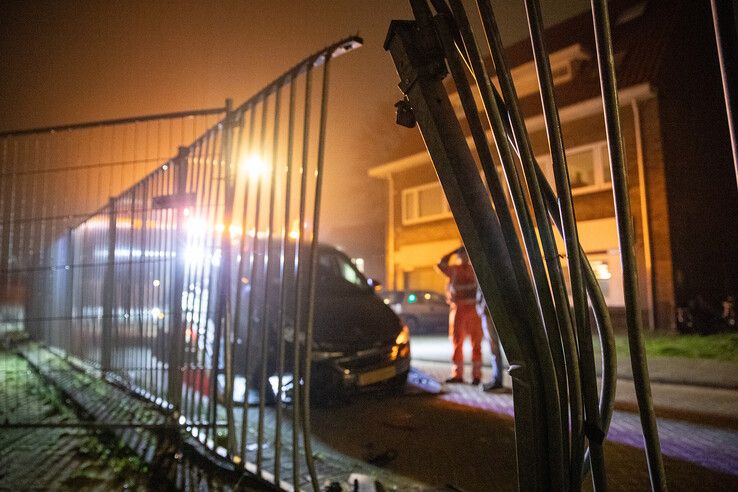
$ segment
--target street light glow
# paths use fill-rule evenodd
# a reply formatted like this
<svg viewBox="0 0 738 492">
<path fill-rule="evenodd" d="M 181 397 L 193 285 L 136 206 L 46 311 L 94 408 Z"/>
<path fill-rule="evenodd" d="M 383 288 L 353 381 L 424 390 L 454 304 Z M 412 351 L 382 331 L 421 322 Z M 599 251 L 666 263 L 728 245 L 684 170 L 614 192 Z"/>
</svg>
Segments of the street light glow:
<svg viewBox="0 0 738 492">
<path fill-rule="evenodd" d="M 269 166 L 258 154 L 252 154 L 251 155 L 243 157 L 240 164 L 240 169 L 253 179 L 258 179 L 267 174 Z"/>
</svg>

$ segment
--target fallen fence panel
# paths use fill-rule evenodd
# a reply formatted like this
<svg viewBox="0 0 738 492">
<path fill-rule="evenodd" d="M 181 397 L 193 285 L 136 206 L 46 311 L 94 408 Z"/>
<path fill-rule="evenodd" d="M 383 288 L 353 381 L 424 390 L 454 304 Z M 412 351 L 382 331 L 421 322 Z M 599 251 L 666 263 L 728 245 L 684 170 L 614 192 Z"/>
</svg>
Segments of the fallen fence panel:
<svg viewBox="0 0 738 492">
<path fill-rule="evenodd" d="M 319 488 L 310 435 L 312 341 L 316 275 L 321 261 L 318 235 L 331 59 L 361 46 L 360 38 L 350 36 L 307 57 L 237 108 L 228 100 L 223 108 L 95 122 L 2 133 L 2 210 L 0 282 L 3 332 L 14 331 L 30 339 L 25 352 L 49 355 L 36 357 L 38 364 L 51 366 L 54 356 L 72 366 L 54 365 L 56 372 L 74 366 L 124 388 L 168 415 L 162 426 L 182 428 L 210 450 L 232 461 L 240 471 L 284 488 Z M 109 421 L 84 422 L 84 426 L 154 428 L 158 423 L 134 420 L 118 421 L 112 415 Z M 34 425 L 30 421 L 13 423 L 18 426 Z"/>
</svg>

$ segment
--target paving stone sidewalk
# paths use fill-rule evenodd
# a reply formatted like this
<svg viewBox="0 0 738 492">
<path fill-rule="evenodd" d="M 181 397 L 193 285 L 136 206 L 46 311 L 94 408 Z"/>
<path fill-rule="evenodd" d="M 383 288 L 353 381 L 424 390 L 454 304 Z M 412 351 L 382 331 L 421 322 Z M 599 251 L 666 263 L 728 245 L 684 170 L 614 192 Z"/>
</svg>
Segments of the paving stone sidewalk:
<svg viewBox="0 0 738 492">
<path fill-rule="evenodd" d="M 200 467 L 191 450 L 183 452 L 172 448 L 172 443 L 162 443 L 155 432 L 156 425 L 165 423 L 155 406 L 131 395 L 112 385 L 84 373 L 70 369 L 63 360 L 47 350 L 34 346 L 25 350 L 26 357 L 47 377 L 68 394 L 74 396 L 75 401 L 100 422 L 112 424 L 126 422 L 148 425 L 147 429 L 126 428 L 113 430 L 119 437 L 159 473 L 165 473 L 168 480 L 180 490 L 256 490 L 256 485 L 247 485 L 250 481 L 248 474 L 238 470 L 227 460 L 219 460 L 223 468 L 219 469 Z M 419 491 L 437 490 L 416 481 L 401 477 L 336 451 L 317 439 L 312 439 L 313 455 L 320 483 L 325 485 L 335 482 L 342 484 L 347 491 L 349 477 L 354 473 L 369 477 L 382 483 L 386 490 Z M 274 444 L 273 440 L 275 421 L 273 409 L 267 407 L 264 422 L 266 436 L 263 447 L 263 468 L 266 478 L 271 477 L 274 457 Z M 252 473 L 256 470 L 251 465 L 256 461 L 256 444 L 258 407 L 250 407 L 248 422 L 247 470 Z M 289 425 L 289 415 L 284 416 L 282 442 L 282 481 L 291 477 L 292 469 L 290 465 L 291 447 L 291 429 Z M 302 447 L 299 451 L 302 464 L 300 470 L 301 488 L 305 490 L 311 489 Z M 191 439 L 201 452 L 213 457 L 200 443 Z M 235 414 L 235 422 L 242 422 L 240 411 Z M 162 463 L 168 455 L 171 462 L 170 466 Z M 240 427 L 236 427 L 236 435 L 240 435 Z"/>
<path fill-rule="evenodd" d="M 673 458 L 694 463 L 712 470 L 738 476 L 738 431 L 666 418 L 658 418 L 658 425 L 663 454 Z M 467 384 L 444 385 L 445 393 L 440 398 L 460 404 L 512 416 L 514 415 L 512 392 L 486 393 L 478 388 Z M 642 449 L 644 447 L 638 414 L 615 410 L 608 436 L 610 441 Z M 426 373 L 437 380 L 444 380 L 449 375 L 450 365 L 446 363 L 413 361 L 413 367 Z M 484 378 L 489 378 L 489 369 L 484 368 Z M 509 380 L 506 387 L 510 387 Z"/>
<path fill-rule="evenodd" d="M 0 490 L 149 490 L 146 468 L 140 460 L 111 441 L 103 438 L 92 430 L 79 426 L 79 419 L 62 398 L 33 372 L 26 361 L 13 353 L 0 350 L 0 421 L 3 425 L 0 429 Z M 56 425 L 67 425 L 70 427 L 56 427 Z M 37 426 L 24 426 L 33 423 Z"/>
<path fill-rule="evenodd" d="M 666 384 L 696 386 L 738 390 L 738 363 L 734 362 L 705 359 L 660 356 L 648 358 L 649 371 L 652 382 Z M 440 335 L 418 336 L 412 339 L 413 360 L 419 361 L 448 362 L 451 356 L 451 345 L 447 337 Z M 617 362 L 619 379 L 632 379 L 632 372 L 629 358 L 620 356 Z M 483 359 L 486 366 L 490 364 L 489 354 L 487 348 L 483 346 Z M 466 360 L 470 360 L 470 345 L 467 341 L 464 348 Z M 599 362 L 599 355 L 596 349 L 595 355 Z"/>
</svg>

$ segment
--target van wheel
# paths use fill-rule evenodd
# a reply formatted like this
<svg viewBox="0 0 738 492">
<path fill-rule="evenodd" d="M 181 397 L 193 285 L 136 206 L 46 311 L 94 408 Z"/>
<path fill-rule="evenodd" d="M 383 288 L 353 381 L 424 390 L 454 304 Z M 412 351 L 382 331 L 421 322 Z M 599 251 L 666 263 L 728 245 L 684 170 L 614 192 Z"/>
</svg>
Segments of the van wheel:
<svg viewBox="0 0 738 492">
<path fill-rule="evenodd" d="M 389 390 L 390 394 L 397 396 L 402 396 L 405 392 L 405 388 L 409 374 L 409 370 L 404 372 L 393 377 L 389 382 Z"/>
</svg>

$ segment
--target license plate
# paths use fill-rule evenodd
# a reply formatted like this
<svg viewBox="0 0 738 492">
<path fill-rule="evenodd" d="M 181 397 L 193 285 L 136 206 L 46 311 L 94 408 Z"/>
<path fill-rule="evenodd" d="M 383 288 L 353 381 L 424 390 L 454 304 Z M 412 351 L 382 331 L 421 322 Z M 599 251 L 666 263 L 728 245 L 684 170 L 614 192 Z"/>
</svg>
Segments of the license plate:
<svg viewBox="0 0 738 492">
<path fill-rule="evenodd" d="M 396 368 L 392 366 L 387 367 L 365 373 L 358 375 L 358 385 L 363 386 L 373 384 L 394 377 L 396 374 Z"/>
</svg>

